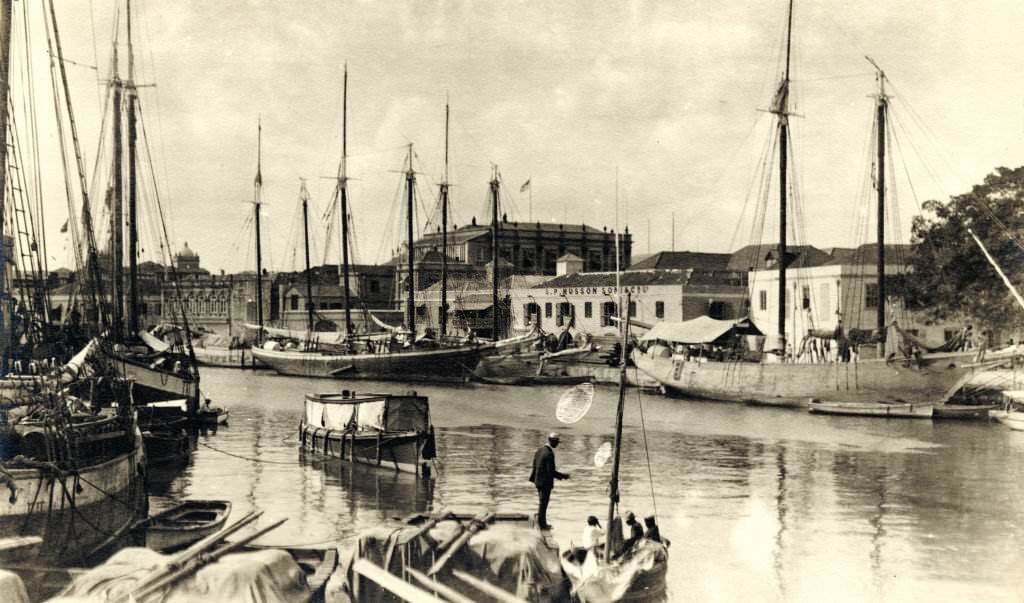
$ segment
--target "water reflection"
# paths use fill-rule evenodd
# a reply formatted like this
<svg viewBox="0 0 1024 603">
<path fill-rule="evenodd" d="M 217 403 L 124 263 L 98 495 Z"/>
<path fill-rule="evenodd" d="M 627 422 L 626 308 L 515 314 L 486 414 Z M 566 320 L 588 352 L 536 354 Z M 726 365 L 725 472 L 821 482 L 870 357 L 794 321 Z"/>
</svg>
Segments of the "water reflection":
<svg viewBox="0 0 1024 603">
<path fill-rule="evenodd" d="M 622 454 L 621 506 L 643 516 L 657 510 L 662 533 L 673 542 L 668 578 L 671 600 L 761 600 L 816 601 L 826 598 L 857 600 L 1017 600 L 1024 547 L 1024 529 L 1016 511 L 1024 497 L 1024 436 L 984 424 L 944 424 L 916 421 L 843 420 L 783 410 L 645 397 L 646 439 L 634 409 L 628 411 Z M 350 542 L 361 529 L 413 513 L 440 509 L 534 513 L 537 494 L 527 479 L 534 450 L 556 429 L 563 435 L 556 463 L 573 478 L 555 485 L 549 516 L 559 541 L 578 540 L 587 514 L 605 515 L 610 467 L 594 468 L 593 455 L 611 436 L 615 389 L 598 388 L 589 416 L 571 427 L 555 423 L 552 411 L 562 388 L 417 387 L 430 398 L 440 460 L 433 481 L 300 453 L 296 439 L 302 391 L 323 391 L 342 384 L 227 371 L 204 372 L 204 382 L 231 411 L 231 428 L 199 435 L 193 459 L 154 491 L 154 508 L 184 496 L 233 499 L 238 514 L 260 507 L 270 520 L 286 516 L 292 519 L 267 539 L 273 544 L 304 544 L 328 541 Z M 396 391 L 390 384 L 361 384 L 359 390 Z"/>
</svg>

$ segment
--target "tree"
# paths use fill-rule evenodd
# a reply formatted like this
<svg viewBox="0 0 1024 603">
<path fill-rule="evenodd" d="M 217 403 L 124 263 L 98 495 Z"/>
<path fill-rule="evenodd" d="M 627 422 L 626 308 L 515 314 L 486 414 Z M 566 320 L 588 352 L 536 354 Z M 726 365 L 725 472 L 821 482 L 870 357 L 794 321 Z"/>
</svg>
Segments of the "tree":
<svg viewBox="0 0 1024 603">
<path fill-rule="evenodd" d="M 972 229 L 1019 291 L 1024 282 L 1024 167 L 1012 168 L 1000 167 L 967 193 L 954 196 L 947 202 L 928 200 L 923 207 L 924 213 L 914 218 L 912 230 L 913 251 L 911 258 L 913 273 L 898 283 L 909 306 L 936 320 L 963 317 L 989 329 L 1024 328 L 1024 310 L 1019 306 L 967 230 Z"/>
</svg>

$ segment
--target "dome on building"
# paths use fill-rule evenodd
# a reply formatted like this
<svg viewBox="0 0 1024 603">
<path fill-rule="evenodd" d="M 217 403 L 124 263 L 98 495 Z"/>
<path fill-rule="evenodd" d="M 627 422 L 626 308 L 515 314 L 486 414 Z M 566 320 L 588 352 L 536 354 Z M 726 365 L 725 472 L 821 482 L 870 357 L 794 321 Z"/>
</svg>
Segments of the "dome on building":
<svg viewBox="0 0 1024 603">
<path fill-rule="evenodd" d="M 189 247 L 186 241 L 182 250 L 178 253 L 178 257 L 183 258 L 196 258 L 199 256 L 193 251 Z"/>
</svg>

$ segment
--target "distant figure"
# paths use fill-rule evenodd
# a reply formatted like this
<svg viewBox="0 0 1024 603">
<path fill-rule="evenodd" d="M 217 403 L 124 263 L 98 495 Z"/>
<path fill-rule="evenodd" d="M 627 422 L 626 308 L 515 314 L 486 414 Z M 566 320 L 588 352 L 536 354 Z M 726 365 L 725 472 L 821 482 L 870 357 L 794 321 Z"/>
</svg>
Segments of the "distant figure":
<svg viewBox="0 0 1024 603">
<path fill-rule="evenodd" d="M 598 518 L 592 515 L 587 518 L 587 525 L 583 531 L 582 544 L 583 548 L 590 550 L 603 545 L 604 532 L 600 525 Z"/>
<path fill-rule="evenodd" d="M 643 530 L 632 511 L 628 511 L 625 516 L 625 523 L 629 530 L 629 537 L 626 538 L 619 553 L 620 556 L 630 551 L 637 542 L 645 536 Z"/>
<path fill-rule="evenodd" d="M 546 513 L 555 479 L 561 480 L 570 478 L 570 474 L 558 472 L 556 469 L 554 449 L 558 446 L 561 437 L 556 433 L 552 432 L 548 437 L 548 443 L 537 450 L 534 456 L 532 469 L 529 479 L 536 486 L 539 498 L 538 519 L 538 527 L 543 530 L 552 528 L 547 522 Z"/>
<path fill-rule="evenodd" d="M 659 527 L 656 522 L 655 516 L 652 515 L 645 518 L 644 522 L 646 530 L 645 529 L 644 537 L 655 542 L 662 542 L 662 540 Z"/>
</svg>

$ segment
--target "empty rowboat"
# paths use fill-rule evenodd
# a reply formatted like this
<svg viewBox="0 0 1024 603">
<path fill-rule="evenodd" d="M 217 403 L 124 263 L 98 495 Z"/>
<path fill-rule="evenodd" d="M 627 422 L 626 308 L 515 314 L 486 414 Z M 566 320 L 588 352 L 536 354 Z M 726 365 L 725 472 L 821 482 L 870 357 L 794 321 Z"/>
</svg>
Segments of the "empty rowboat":
<svg viewBox="0 0 1024 603">
<path fill-rule="evenodd" d="M 212 500 L 187 500 L 148 519 L 143 524 L 146 530 L 146 546 L 151 549 L 164 552 L 180 549 L 216 532 L 224 525 L 231 511 L 230 501 Z"/>
<path fill-rule="evenodd" d="M 893 418 L 931 418 L 933 414 L 934 404 L 928 404 L 873 402 L 845 402 L 812 400 L 808 405 L 809 412 L 815 413 L 841 415 L 869 416 Z"/>
</svg>

